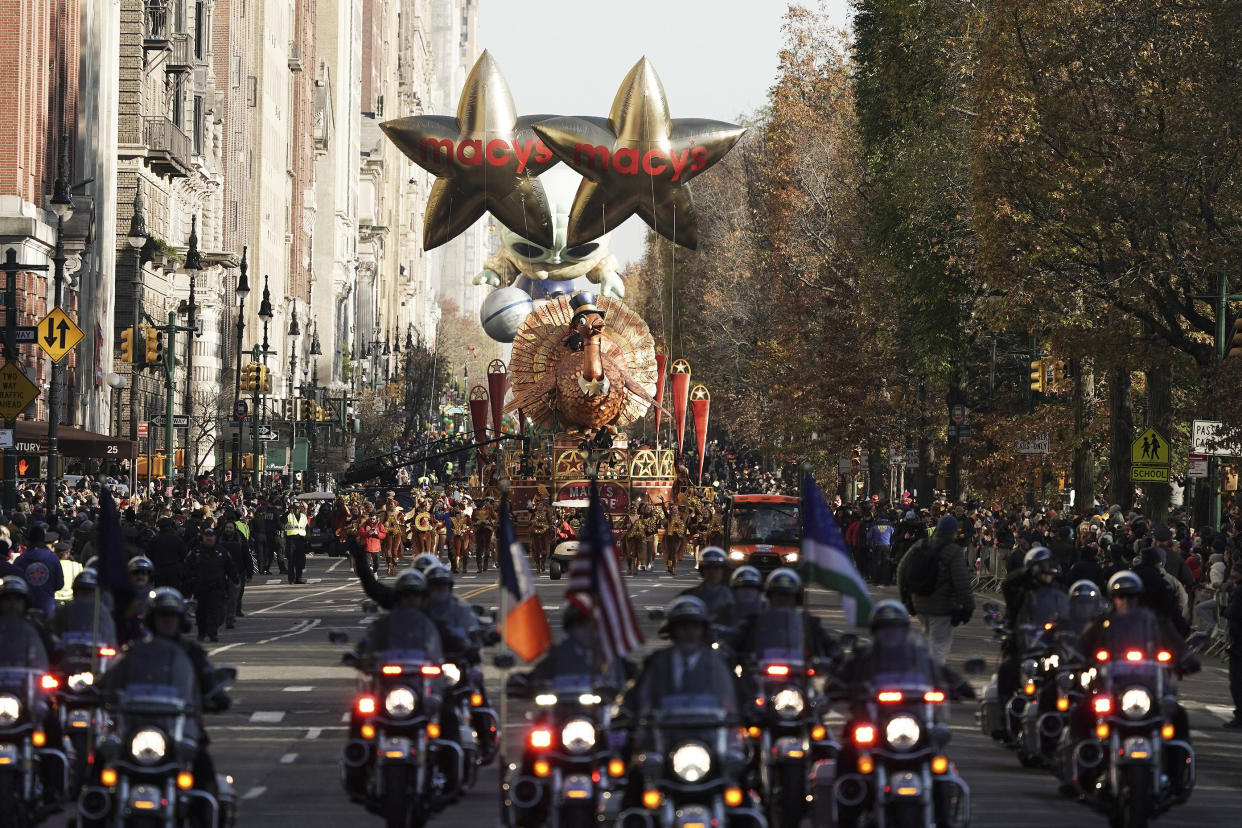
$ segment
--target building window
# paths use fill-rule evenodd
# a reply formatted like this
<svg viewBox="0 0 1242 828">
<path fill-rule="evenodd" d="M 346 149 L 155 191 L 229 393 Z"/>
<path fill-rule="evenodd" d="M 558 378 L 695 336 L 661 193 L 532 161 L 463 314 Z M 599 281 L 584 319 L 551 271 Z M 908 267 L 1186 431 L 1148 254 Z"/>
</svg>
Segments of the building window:
<svg viewBox="0 0 1242 828">
<path fill-rule="evenodd" d="M 199 59 L 204 58 L 205 44 L 205 5 L 201 0 L 195 3 L 195 57 Z"/>
<path fill-rule="evenodd" d="M 182 73 L 177 73 L 173 75 L 173 81 L 171 107 L 171 119 L 176 126 L 184 129 L 182 108 L 183 92 L 183 86 L 184 82 Z"/>
<path fill-rule="evenodd" d="M 195 95 L 193 105 L 193 132 L 194 154 L 203 156 L 204 124 L 203 100 L 202 96 Z"/>
</svg>

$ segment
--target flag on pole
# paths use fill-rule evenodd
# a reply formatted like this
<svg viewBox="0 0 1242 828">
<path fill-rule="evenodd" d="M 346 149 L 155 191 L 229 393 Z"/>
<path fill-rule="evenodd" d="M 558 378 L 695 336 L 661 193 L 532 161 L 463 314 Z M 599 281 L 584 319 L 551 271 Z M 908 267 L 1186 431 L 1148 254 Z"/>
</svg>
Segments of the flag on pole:
<svg viewBox="0 0 1242 828">
<path fill-rule="evenodd" d="M 135 592 L 128 569 L 127 547 L 121 531 L 119 512 L 110 491 L 104 486 L 100 496 L 100 516 L 97 524 L 96 549 L 98 558 L 96 565 L 100 587 L 111 594 L 115 623 L 122 644 L 126 642 L 132 629 L 126 614 L 135 596 Z"/>
<path fill-rule="evenodd" d="M 591 481 L 588 513 L 579 537 L 577 553 L 569 568 L 566 598 L 586 614 L 593 616 L 600 636 L 604 660 L 610 663 L 642 645 L 642 636 L 628 595 L 615 551 L 612 528 L 604 511 L 596 482 Z"/>
<path fill-rule="evenodd" d="M 548 620 L 536 591 L 530 565 L 523 546 L 518 542 L 512 521 L 509 499 L 506 493 L 502 498 L 499 519 L 498 556 L 501 589 L 506 593 L 507 610 L 502 621 L 503 636 L 507 645 L 527 663 L 539 657 L 550 645 L 551 635 Z"/>
<path fill-rule="evenodd" d="M 802 512 L 803 527 L 802 556 L 804 575 L 807 581 L 841 593 L 842 605 L 847 621 L 853 625 L 864 625 L 869 623 L 873 603 L 865 584 L 851 561 L 843 536 L 812 475 L 806 474 L 804 481 Z"/>
</svg>

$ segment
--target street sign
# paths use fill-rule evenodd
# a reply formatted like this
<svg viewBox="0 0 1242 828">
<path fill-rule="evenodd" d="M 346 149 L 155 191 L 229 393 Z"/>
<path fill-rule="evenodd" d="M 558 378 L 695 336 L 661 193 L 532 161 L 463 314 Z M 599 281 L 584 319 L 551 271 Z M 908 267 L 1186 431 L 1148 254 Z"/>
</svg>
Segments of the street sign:
<svg viewBox="0 0 1242 828">
<path fill-rule="evenodd" d="M 1171 459 L 1168 440 L 1157 432 L 1154 428 L 1148 428 L 1132 443 L 1131 456 L 1131 463 L 1137 465 L 1168 466 Z"/>
<path fill-rule="evenodd" d="M 971 437 L 972 426 L 967 422 L 957 426 L 957 437 L 960 439 L 967 439 Z"/>
<path fill-rule="evenodd" d="M 149 435 L 149 425 L 147 421 L 139 421 L 137 425 L 137 438 L 147 438 Z"/>
<path fill-rule="evenodd" d="M 37 336 L 37 328 L 34 326 L 18 326 L 16 329 L 16 340 L 17 344 L 30 344 L 36 342 Z M 7 332 L 6 328 L 0 327 L 0 336 L 2 336 Z M 0 297 L 4 294 L 0 292 Z"/>
<path fill-rule="evenodd" d="M 279 436 L 276 431 L 265 425 L 260 425 L 258 428 L 258 439 L 262 442 L 269 442 L 278 440 Z"/>
<path fill-rule="evenodd" d="M 55 307 L 38 323 L 38 344 L 54 362 L 59 362 L 82 340 L 83 332 L 71 318 L 59 307 Z"/>
<path fill-rule="evenodd" d="M 28 379 L 24 373 L 15 365 L 7 362 L 0 370 L 0 415 L 6 420 L 12 420 L 36 399 L 40 393 L 38 387 Z"/>
<path fill-rule="evenodd" d="M 1149 466 L 1133 465 L 1131 468 L 1131 481 L 1137 483 L 1168 483 L 1170 478 L 1168 466 Z"/>
<path fill-rule="evenodd" d="M 0 449 L 9 449 L 14 447 L 14 429 L 0 429 Z"/>
<path fill-rule="evenodd" d="M 913 469 L 919 467 L 919 454 L 917 449 L 910 449 L 907 451 L 906 462 L 906 466 Z"/>
<path fill-rule="evenodd" d="M 1210 421 L 1194 420 L 1192 426 L 1191 452 L 1198 454 L 1230 457 L 1235 456 L 1242 456 L 1242 445 L 1237 442 L 1226 440 L 1223 436 L 1223 424 L 1219 421 Z"/>
<path fill-rule="evenodd" d="M 234 416 L 237 420 L 241 421 L 245 420 L 248 414 L 248 405 L 246 401 L 240 399 L 236 401 L 234 408 Z"/>
<path fill-rule="evenodd" d="M 1187 477 L 1200 479 L 1209 477 L 1209 459 L 1208 455 L 1199 453 L 1190 453 L 1187 466 Z"/>
<path fill-rule="evenodd" d="M 838 462 L 838 470 L 839 474 L 848 474 L 850 470 L 850 460 L 847 458 L 840 458 Z"/>
<path fill-rule="evenodd" d="M 189 419 L 188 415 L 182 414 L 173 414 L 173 424 L 174 428 L 187 428 L 189 425 Z M 157 428 L 161 428 L 166 425 L 167 419 L 166 415 L 160 414 L 154 414 L 150 419 L 150 425 Z"/>
<path fill-rule="evenodd" d="M 965 419 L 966 413 L 965 406 L 961 404 L 954 404 L 950 410 L 950 418 L 954 425 L 961 425 Z"/>
<path fill-rule="evenodd" d="M 1019 440 L 1018 445 L 1018 454 L 1025 455 L 1046 454 L 1050 452 L 1050 436 L 1047 434 L 1042 434 L 1030 440 Z"/>
</svg>

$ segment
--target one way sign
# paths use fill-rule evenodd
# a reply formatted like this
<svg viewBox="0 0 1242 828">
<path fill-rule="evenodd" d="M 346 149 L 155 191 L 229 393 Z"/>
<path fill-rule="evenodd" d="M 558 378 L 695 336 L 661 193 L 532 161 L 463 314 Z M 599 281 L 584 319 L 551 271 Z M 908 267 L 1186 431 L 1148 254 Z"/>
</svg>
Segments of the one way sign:
<svg viewBox="0 0 1242 828">
<path fill-rule="evenodd" d="M 55 363 L 60 361 L 83 339 L 83 332 L 60 307 L 56 307 L 37 325 L 38 344 Z"/>
</svg>

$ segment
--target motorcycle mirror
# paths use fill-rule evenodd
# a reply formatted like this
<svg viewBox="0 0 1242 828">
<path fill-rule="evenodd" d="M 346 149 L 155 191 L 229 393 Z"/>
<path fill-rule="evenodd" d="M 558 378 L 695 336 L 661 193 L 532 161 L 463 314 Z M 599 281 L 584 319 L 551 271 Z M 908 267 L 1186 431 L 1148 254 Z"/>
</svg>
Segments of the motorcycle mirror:
<svg viewBox="0 0 1242 828">
<path fill-rule="evenodd" d="M 850 632 L 842 634 L 841 638 L 841 642 L 844 647 L 849 649 L 853 649 L 857 646 L 858 635 L 855 633 Z"/>
<path fill-rule="evenodd" d="M 365 600 L 361 602 L 361 609 L 364 614 L 373 614 L 378 613 L 379 609 L 375 601 L 369 600 Z"/>
<path fill-rule="evenodd" d="M 232 666 L 218 667 L 216 670 L 217 679 L 221 682 L 232 682 L 236 680 L 238 673 L 237 668 Z"/>
<path fill-rule="evenodd" d="M 484 607 L 480 604 L 471 604 L 470 606 L 472 611 L 476 616 L 480 617 L 484 615 L 485 611 Z"/>
<path fill-rule="evenodd" d="M 985 613 L 990 614 L 999 614 L 1001 610 L 1000 605 L 992 601 L 984 602 L 983 608 Z"/>
<path fill-rule="evenodd" d="M 357 655 L 352 652 L 346 652 L 342 654 L 341 661 L 344 665 L 355 668 L 359 667 L 361 663 Z"/>
<path fill-rule="evenodd" d="M 500 633 L 493 629 L 487 631 L 484 635 L 484 642 L 486 646 L 494 646 L 502 641 Z"/>
<path fill-rule="evenodd" d="M 524 674 L 515 674 L 510 676 L 506 682 L 505 689 L 505 693 L 509 698 L 522 699 L 529 697 L 529 685 Z"/>
<path fill-rule="evenodd" d="M 648 619 L 655 621 L 660 621 L 664 619 L 665 615 L 663 608 L 654 608 L 648 610 Z"/>
<path fill-rule="evenodd" d="M 330 630 L 328 637 L 329 641 L 334 644 L 343 645 L 349 643 L 349 635 L 345 630 Z"/>
<path fill-rule="evenodd" d="M 494 666 L 500 669 L 510 669 L 515 665 L 515 660 L 512 654 L 508 653 L 499 653 L 494 656 L 493 661 Z"/>
<path fill-rule="evenodd" d="M 986 660 L 981 657 L 973 657 L 968 659 L 964 663 L 964 671 L 969 675 L 981 675 L 986 671 L 987 665 Z"/>
</svg>

